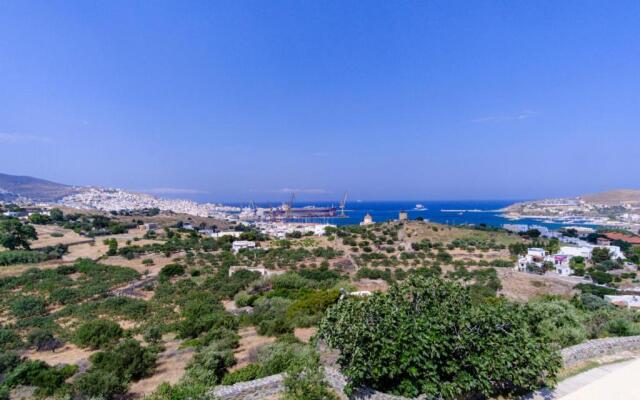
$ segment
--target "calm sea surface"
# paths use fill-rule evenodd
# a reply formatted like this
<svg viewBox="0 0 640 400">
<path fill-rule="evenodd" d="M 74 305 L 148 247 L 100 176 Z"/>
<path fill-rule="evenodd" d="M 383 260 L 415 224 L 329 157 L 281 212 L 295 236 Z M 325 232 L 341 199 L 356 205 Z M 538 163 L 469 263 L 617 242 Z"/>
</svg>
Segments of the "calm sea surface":
<svg viewBox="0 0 640 400">
<path fill-rule="evenodd" d="M 522 219 L 515 221 L 507 219 L 501 216 L 500 209 L 514 203 L 513 201 L 396 201 L 375 202 L 367 201 L 357 202 L 348 202 L 345 210 L 346 218 L 335 218 L 313 219 L 313 221 L 326 222 L 338 225 L 359 224 L 367 213 L 371 214 L 375 222 L 380 222 L 397 219 L 399 211 L 407 211 L 410 220 L 421 216 L 426 220 L 446 224 L 458 225 L 467 224 L 485 224 L 498 227 L 505 223 L 534 224 L 546 226 L 552 229 L 561 228 L 564 224 L 550 223 L 534 219 Z M 301 207 L 313 205 L 320 207 L 327 206 L 338 206 L 338 203 L 324 202 L 307 203 L 296 202 L 293 207 Z M 269 203 L 256 203 L 260 207 L 273 207 L 281 205 L 275 202 Z M 416 208 L 416 204 L 421 204 L 425 207 L 424 211 Z M 247 206 L 247 204 L 235 203 L 239 206 Z"/>
</svg>

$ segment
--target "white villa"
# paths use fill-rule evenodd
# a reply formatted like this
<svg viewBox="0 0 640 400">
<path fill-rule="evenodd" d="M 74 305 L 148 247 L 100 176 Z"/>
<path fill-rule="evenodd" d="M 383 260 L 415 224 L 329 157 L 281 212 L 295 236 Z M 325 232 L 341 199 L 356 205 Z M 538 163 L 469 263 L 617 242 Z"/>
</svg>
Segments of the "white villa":
<svg viewBox="0 0 640 400">
<path fill-rule="evenodd" d="M 605 248 L 609 249 L 612 259 L 625 259 L 624 255 L 618 246 L 607 246 L 583 245 L 578 247 L 568 246 L 562 246 L 557 254 L 552 255 L 542 248 L 529 248 L 526 255 L 519 257 L 515 267 L 516 270 L 526 272 L 531 265 L 541 269 L 545 263 L 552 263 L 555 271 L 558 275 L 567 276 L 572 275 L 573 271 L 570 266 L 570 260 L 574 257 L 582 257 L 586 260 L 590 260 L 592 255 L 593 249 L 597 247 Z"/>
<path fill-rule="evenodd" d="M 238 241 L 234 241 L 232 244 L 232 249 L 233 253 L 238 253 L 240 250 L 245 249 L 255 249 L 257 244 L 253 241 L 240 240 Z"/>
</svg>

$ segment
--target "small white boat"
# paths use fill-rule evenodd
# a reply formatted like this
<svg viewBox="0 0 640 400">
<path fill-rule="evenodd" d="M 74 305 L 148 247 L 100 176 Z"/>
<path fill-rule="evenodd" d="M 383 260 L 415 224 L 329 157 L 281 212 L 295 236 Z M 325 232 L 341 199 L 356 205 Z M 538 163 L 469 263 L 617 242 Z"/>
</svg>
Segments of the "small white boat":
<svg viewBox="0 0 640 400">
<path fill-rule="evenodd" d="M 422 204 L 418 203 L 417 205 L 416 203 L 414 210 L 419 211 L 423 211 L 427 209 Z"/>
</svg>

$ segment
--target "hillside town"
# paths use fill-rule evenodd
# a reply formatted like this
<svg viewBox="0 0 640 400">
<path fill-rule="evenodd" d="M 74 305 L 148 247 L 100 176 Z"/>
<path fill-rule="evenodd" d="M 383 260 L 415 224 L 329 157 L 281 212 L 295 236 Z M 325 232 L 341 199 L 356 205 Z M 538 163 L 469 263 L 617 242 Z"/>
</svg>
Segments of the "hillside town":
<svg viewBox="0 0 640 400">
<path fill-rule="evenodd" d="M 580 224 L 617 227 L 634 231 L 640 230 L 640 191 L 626 190 L 618 190 L 609 192 L 562 199 L 546 199 L 517 203 L 503 209 L 503 215 L 509 219 L 516 220 L 525 218 L 534 219 L 549 223 Z"/>
</svg>

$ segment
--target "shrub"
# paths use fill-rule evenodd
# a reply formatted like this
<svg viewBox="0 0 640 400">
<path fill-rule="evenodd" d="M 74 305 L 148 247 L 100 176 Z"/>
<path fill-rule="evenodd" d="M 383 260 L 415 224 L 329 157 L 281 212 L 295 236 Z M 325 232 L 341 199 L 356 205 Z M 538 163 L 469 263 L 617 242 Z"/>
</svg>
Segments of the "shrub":
<svg viewBox="0 0 640 400">
<path fill-rule="evenodd" d="M 221 348 L 218 343 L 214 342 L 197 353 L 192 360 L 187 371 L 187 377 L 197 382 L 206 383 L 210 385 L 214 385 L 218 383 L 224 375 L 229 367 L 233 366 L 236 362 L 232 350 L 227 348 Z"/>
<path fill-rule="evenodd" d="M 83 397 L 89 399 L 98 398 L 108 400 L 116 398 L 127 392 L 127 384 L 116 375 L 110 372 L 99 370 L 91 370 L 84 374 L 83 374 L 75 381 L 74 386 L 76 392 Z"/>
<path fill-rule="evenodd" d="M 261 376 L 268 376 L 280 373 L 288 370 L 296 360 L 297 358 L 306 356 L 307 352 L 307 346 L 299 342 L 295 342 L 279 339 L 279 340 L 259 350 L 257 358 L 258 362 L 261 366 Z"/>
<path fill-rule="evenodd" d="M 577 311 L 568 301 L 554 298 L 531 303 L 530 305 L 538 321 L 533 324 L 536 330 L 536 333 L 545 337 L 551 342 L 555 342 L 561 347 L 567 347 L 585 341 L 587 333 L 582 324 Z"/>
<path fill-rule="evenodd" d="M 307 327 L 316 324 L 321 319 L 326 308 L 337 301 L 340 295 L 339 290 L 328 290 L 326 291 L 316 291 L 308 294 L 293 303 L 288 309 L 286 314 L 287 318 L 293 326 Z"/>
<path fill-rule="evenodd" d="M 185 400 L 206 399 L 206 393 L 209 388 L 207 385 L 199 383 L 183 381 L 173 386 L 165 382 L 160 385 L 153 394 L 145 398 L 147 400 Z"/>
<path fill-rule="evenodd" d="M 283 400 L 325 400 L 338 399 L 338 397 L 329 390 L 324 378 L 324 374 L 317 353 L 308 350 L 304 357 L 299 357 L 292 362 L 292 364 L 287 371 L 287 375 L 285 379 L 285 390 Z"/>
<path fill-rule="evenodd" d="M 16 349 L 22 346 L 23 344 L 21 339 L 17 332 L 11 329 L 5 328 L 0 328 L 0 350 L 6 351 L 9 350 Z"/>
<path fill-rule="evenodd" d="M 161 329 L 157 326 L 153 326 L 149 327 L 145 332 L 143 337 L 146 342 L 152 344 L 156 344 L 160 342 L 162 338 L 162 333 Z"/>
<path fill-rule="evenodd" d="M 140 346 L 139 342 L 133 339 L 127 339 L 110 350 L 96 353 L 91 356 L 92 368 L 110 373 L 125 381 L 138 380 L 146 376 L 152 371 L 155 366 L 156 360 L 156 354 L 150 350 Z"/>
<path fill-rule="evenodd" d="M 608 302 L 602 298 L 590 293 L 581 293 L 578 298 L 579 307 L 589 311 L 594 311 L 601 308 L 610 306 Z"/>
<path fill-rule="evenodd" d="M 72 304 L 80 298 L 80 294 L 77 289 L 65 288 L 60 288 L 52 291 L 49 298 L 53 302 L 62 305 Z"/>
<path fill-rule="evenodd" d="M 503 300 L 475 304 L 471 300 L 468 290 L 459 284 L 436 279 L 413 276 L 400 284 L 393 285 L 387 293 L 376 293 L 365 299 L 344 298 L 330 308 L 320 326 L 319 335 L 327 344 L 340 351 L 338 361 L 344 373 L 351 379 L 350 388 L 366 385 L 373 388 L 409 397 L 424 394 L 428 397 L 463 398 L 509 396 L 527 392 L 552 383 L 561 364 L 559 355 L 545 336 L 535 334 L 534 324 L 537 320 L 535 314 L 525 306 Z"/>
<path fill-rule="evenodd" d="M 28 360 L 23 362 L 18 365 L 6 375 L 3 384 L 9 387 L 14 387 L 18 385 L 34 386 L 38 386 L 37 394 L 44 395 L 52 395 L 56 390 L 64 385 L 65 381 L 77 371 L 77 366 L 65 366 L 61 368 L 50 367 L 45 362 Z"/>
<path fill-rule="evenodd" d="M 89 347 L 94 349 L 101 348 L 107 345 L 118 341 L 123 336 L 123 330 L 118 324 L 112 321 L 104 320 L 93 320 L 82 325 L 76 330 L 73 342 L 82 347 Z"/>
<path fill-rule="evenodd" d="M 26 318 L 30 317 L 44 314 L 46 310 L 46 304 L 44 300 L 39 297 L 27 296 L 18 299 L 11 303 L 11 311 L 16 317 L 21 318 Z"/>
<path fill-rule="evenodd" d="M 29 333 L 28 338 L 28 343 L 38 351 L 52 351 L 62 346 L 63 344 L 60 340 L 55 337 L 51 332 L 43 329 L 36 329 Z"/>
<path fill-rule="evenodd" d="M 222 385 L 232 385 L 239 382 L 243 382 L 252 380 L 257 379 L 263 377 L 261 374 L 261 366 L 258 364 L 250 364 L 237 370 L 229 373 L 224 376 L 221 382 Z"/>
<path fill-rule="evenodd" d="M 11 351 L 4 351 L 0 353 L 0 374 L 4 374 L 6 372 L 11 370 L 17 366 L 22 361 L 20 356 L 17 352 Z"/>
<path fill-rule="evenodd" d="M 185 267 L 179 264 L 171 263 L 173 264 L 168 264 L 163 267 L 160 272 L 159 275 L 161 279 L 168 279 L 172 277 L 177 276 L 184 275 L 185 271 Z"/>
<path fill-rule="evenodd" d="M 182 338 L 195 338 L 202 333 L 206 332 L 214 328 L 234 328 L 238 325 L 233 317 L 224 311 L 220 303 L 213 294 L 205 292 L 196 292 L 189 297 L 182 309 L 182 315 L 183 319 L 180 323 L 178 329 L 179 333 Z"/>
<path fill-rule="evenodd" d="M 255 301 L 254 308 L 251 318 L 253 322 L 257 327 L 257 331 L 262 335 L 272 336 L 290 332 L 294 329 L 285 315 L 292 301 L 287 299 L 278 297 L 268 298 L 263 297 Z"/>
</svg>

